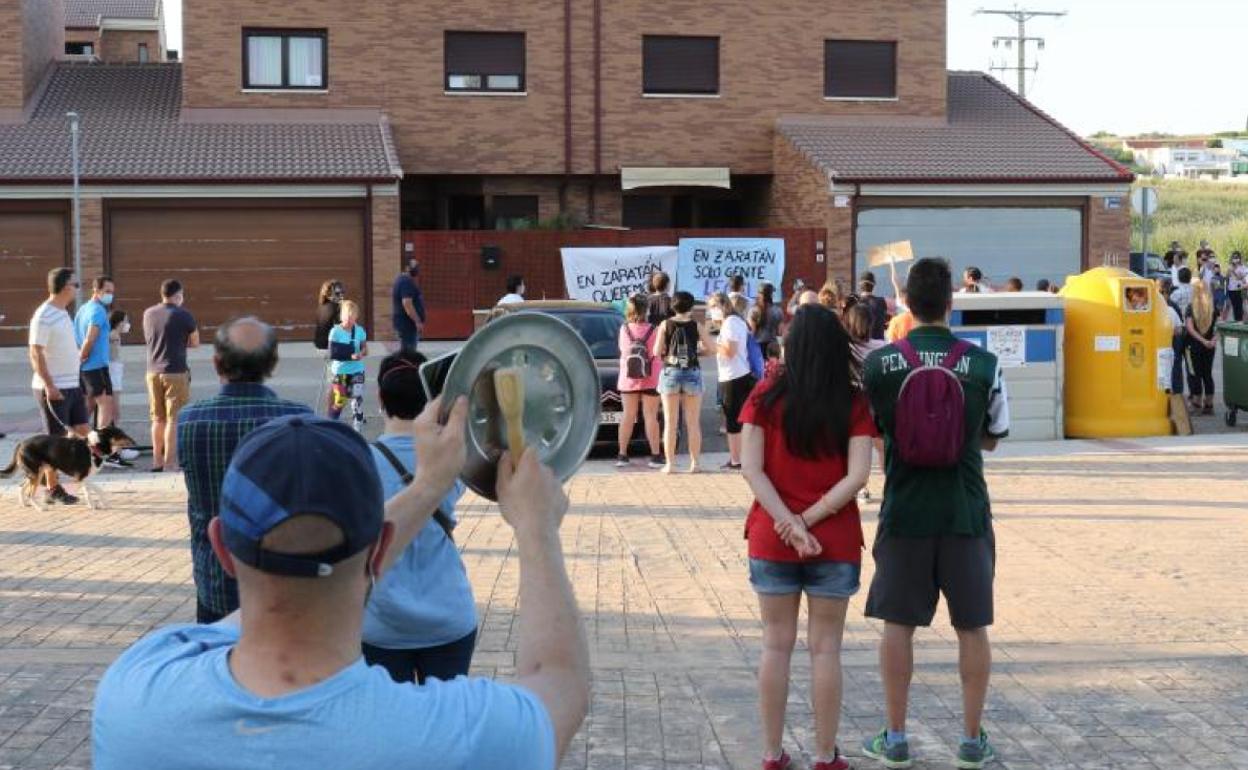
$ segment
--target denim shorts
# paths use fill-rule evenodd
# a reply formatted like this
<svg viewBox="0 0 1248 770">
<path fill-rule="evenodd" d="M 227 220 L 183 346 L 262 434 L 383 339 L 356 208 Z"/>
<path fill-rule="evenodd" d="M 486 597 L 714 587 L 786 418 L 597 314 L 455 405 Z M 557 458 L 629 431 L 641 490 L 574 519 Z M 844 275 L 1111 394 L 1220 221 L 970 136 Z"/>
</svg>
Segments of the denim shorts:
<svg viewBox="0 0 1248 770">
<path fill-rule="evenodd" d="M 658 386 L 658 390 L 661 395 L 701 395 L 703 391 L 703 382 L 701 368 L 685 369 L 665 366 L 662 370 Z"/>
<path fill-rule="evenodd" d="M 749 563 L 750 581 L 756 593 L 768 595 L 790 595 L 804 592 L 810 596 L 831 599 L 846 599 L 857 593 L 860 586 L 861 564 L 832 561 L 800 562 L 781 562 L 750 558 Z"/>
</svg>

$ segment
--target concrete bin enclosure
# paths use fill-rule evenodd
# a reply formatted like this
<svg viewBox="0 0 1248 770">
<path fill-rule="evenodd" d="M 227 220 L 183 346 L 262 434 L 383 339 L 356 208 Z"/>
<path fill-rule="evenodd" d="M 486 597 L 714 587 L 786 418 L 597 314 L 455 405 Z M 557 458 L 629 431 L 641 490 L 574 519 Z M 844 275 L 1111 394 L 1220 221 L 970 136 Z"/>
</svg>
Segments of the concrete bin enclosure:
<svg viewBox="0 0 1248 770">
<path fill-rule="evenodd" d="M 1002 366 L 1008 395 L 1011 420 L 1010 440 L 1055 440 L 1063 437 L 1064 407 L 1063 394 L 1065 301 L 1059 296 L 1041 292 L 1020 292 L 1016 293 L 955 294 L 950 324 L 955 334 L 996 354 Z"/>
</svg>

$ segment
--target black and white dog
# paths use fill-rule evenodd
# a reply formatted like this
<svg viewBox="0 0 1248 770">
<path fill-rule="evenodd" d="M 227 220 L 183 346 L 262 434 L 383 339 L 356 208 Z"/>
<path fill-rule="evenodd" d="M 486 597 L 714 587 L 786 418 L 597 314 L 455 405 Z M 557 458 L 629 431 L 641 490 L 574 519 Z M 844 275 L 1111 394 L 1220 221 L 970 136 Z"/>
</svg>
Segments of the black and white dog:
<svg viewBox="0 0 1248 770">
<path fill-rule="evenodd" d="M 92 509 L 104 506 L 103 494 L 87 480 L 104 464 L 104 459 L 121 449 L 134 446 L 135 442 L 119 427 L 110 426 L 89 432 L 88 437 L 37 435 L 20 442 L 15 449 L 13 457 L 8 466 L 0 470 L 0 477 L 10 477 L 20 468 L 27 478 L 19 490 L 19 500 L 23 506 L 32 503 L 37 507 L 43 508 L 36 493 L 50 470 L 66 475 L 81 483 L 88 507 Z M 99 507 L 95 502 L 99 497 Z"/>
</svg>

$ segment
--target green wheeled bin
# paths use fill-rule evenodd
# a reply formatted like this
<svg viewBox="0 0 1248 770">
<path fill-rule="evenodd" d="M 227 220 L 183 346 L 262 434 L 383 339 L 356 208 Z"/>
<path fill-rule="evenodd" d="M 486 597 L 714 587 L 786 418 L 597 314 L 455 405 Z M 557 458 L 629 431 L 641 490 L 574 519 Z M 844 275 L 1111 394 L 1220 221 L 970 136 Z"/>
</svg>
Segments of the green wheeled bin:
<svg viewBox="0 0 1248 770">
<path fill-rule="evenodd" d="M 1236 426 L 1238 409 L 1248 410 L 1248 323 L 1233 322 L 1219 324 L 1218 329 L 1222 338 L 1223 385 L 1222 390 L 1226 408 L 1225 421 L 1228 426 Z"/>
</svg>

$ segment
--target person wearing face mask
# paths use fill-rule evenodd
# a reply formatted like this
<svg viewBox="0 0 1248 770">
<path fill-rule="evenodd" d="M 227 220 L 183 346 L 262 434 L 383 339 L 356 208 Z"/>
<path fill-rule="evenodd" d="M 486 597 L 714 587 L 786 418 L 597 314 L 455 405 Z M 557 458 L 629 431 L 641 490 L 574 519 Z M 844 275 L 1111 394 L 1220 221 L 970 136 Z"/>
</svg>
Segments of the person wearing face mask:
<svg viewBox="0 0 1248 770">
<path fill-rule="evenodd" d="M 109 378 L 113 388 L 113 409 L 116 423 L 121 423 L 122 405 L 122 394 L 124 390 L 124 363 L 121 359 L 122 345 L 122 337 L 130 331 L 131 323 L 128 313 L 114 306 L 108 316 L 109 330 Z M 139 452 L 133 449 L 127 448 L 120 451 L 117 456 L 128 463 L 139 456 Z"/>
<path fill-rule="evenodd" d="M 76 341 L 79 347 L 80 377 L 89 412 L 95 414 L 95 429 L 111 426 L 117 420 L 113 396 L 114 388 L 109 372 L 110 350 L 108 308 L 113 302 L 115 287 L 111 277 L 103 275 L 94 279 L 92 298 L 78 309 L 74 322 Z M 110 465 L 120 465 L 116 459 L 110 459 Z"/>
<path fill-rule="evenodd" d="M 1245 267 L 1242 254 L 1238 251 L 1233 251 L 1230 256 L 1230 262 L 1226 276 L 1227 280 L 1227 294 L 1234 320 L 1238 322 L 1244 319 L 1243 289 L 1248 282 L 1248 267 Z"/>
<path fill-rule="evenodd" d="M 403 350 L 416 350 L 420 338 L 426 321 L 426 313 L 421 289 L 418 282 L 419 270 L 418 262 L 414 259 L 409 259 L 406 272 L 400 273 L 396 278 L 392 288 L 392 319 L 395 332 Z"/>
</svg>

